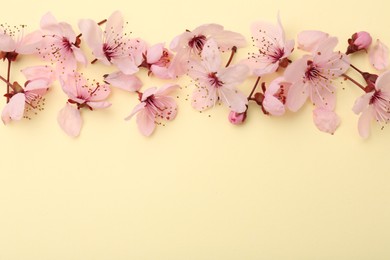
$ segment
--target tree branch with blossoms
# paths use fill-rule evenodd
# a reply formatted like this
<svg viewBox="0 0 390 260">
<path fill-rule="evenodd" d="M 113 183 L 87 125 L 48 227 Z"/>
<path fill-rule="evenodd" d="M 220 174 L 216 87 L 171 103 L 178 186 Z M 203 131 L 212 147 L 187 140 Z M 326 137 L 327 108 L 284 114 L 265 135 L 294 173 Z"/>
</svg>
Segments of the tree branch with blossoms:
<svg viewBox="0 0 390 260">
<path fill-rule="evenodd" d="M 351 107 L 354 113 L 359 114 L 358 131 L 361 137 L 366 138 L 370 135 L 371 122 L 375 121 L 383 127 L 390 119 L 390 88 L 389 51 L 387 46 L 378 39 L 373 45 L 371 34 L 363 31 L 355 33 L 347 40 L 348 46 L 345 52 L 337 51 L 338 39 L 322 31 L 301 31 L 296 40 L 287 38 L 279 16 L 276 24 L 259 21 L 251 25 L 252 45 L 245 60 L 235 61 L 235 54 L 248 45 L 243 34 L 227 30 L 219 24 L 204 24 L 192 30 L 185 30 L 173 39 L 168 48 L 162 43 L 150 44 L 138 37 L 130 37 L 121 13 L 117 11 L 99 22 L 89 19 L 81 19 L 78 24 L 79 33 L 67 22 L 58 22 L 50 12 L 43 16 L 38 30 L 25 34 L 26 26 L 12 27 L 6 24 L 0 25 L 0 58 L 7 63 L 5 74 L 0 74 L 0 81 L 5 87 L 6 104 L 1 115 L 4 125 L 25 118 L 30 119 L 44 108 L 45 96 L 55 81 L 59 82 L 66 97 L 63 108 L 58 112 L 57 121 L 61 129 L 69 136 L 76 137 L 80 135 L 83 122 L 81 110 L 93 111 L 110 108 L 109 95 L 116 88 L 137 98 L 139 102 L 124 120 L 130 120 L 135 116 L 140 133 L 146 136 L 152 135 L 158 126 L 175 119 L 179 107 L 172 95 L 181 89 L 176 80 L 183 77 L 191 78 L 194 86 L 191 101 L 192 107 L 198 111 L 212 109 L 218 104 L 225 105 L 230 123 L 237 125 L 245 123 L 248 113 L 258 106 L 265 116 L 281 116 L 299 111 L 309 100 L 313 107 L 313 122 L 320 131 L 334 134 L 341 120 L 335 111 L 337 86 L 335 82 L 339 79 L 347 80 L 364 92 Z M 22 84 L 12 81 L 12 64 L 33 55 L 38 56 L 45 64 L 25 68 L 21 72 L 27 80 Z M 98 62 L 117 70 L 113 72 L 102 74 L 100 79 L 86 79 L 81 71 L 89 64 Z M 366 72 L 351 63 L 350 57 L 356 53 L 368 53 L 369 62 L 378 73 Z M 168 81 L 162 86 L 143 89 L 143 84 L 137 73 L 145 69 L 149 76 Z M 247 96 L 241 89 L 248 78 L 253 78 L 255 84 Z M 83 44 L 88 46 L 94 58 L 89 62 L 82 48 Z M 294 60 L 290 57 L 296 48 L 306 53 Z M 349 74 L 349 70 L 354 70 L 365 83 L 361 83 Z M 273 77 L 269 83 L 261 79 Z"/>
</svg>

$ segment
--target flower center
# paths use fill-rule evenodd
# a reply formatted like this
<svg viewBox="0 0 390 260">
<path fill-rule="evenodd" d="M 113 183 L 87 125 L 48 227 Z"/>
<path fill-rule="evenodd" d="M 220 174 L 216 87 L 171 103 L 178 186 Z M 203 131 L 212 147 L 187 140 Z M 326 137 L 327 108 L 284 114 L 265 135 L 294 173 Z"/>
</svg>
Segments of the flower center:
<svg viewBox="0 0 390 260">
<path fill-rule="evenodd" d="M 120 42 L 115 45 L 109 45 L 108 43 L 104 43 L 103 46 L 103 52 L 106 57 L 109 60 L 107 61 L 111 61 L 112 58 L 114 58 L 117 50 L 121 45 L 121 43 Z"/>
<path fill-rule="evenodd" d="M 207 39 L 206 40 L 206 36 L 202 35 L 196 35 L 198 36 L 194 36 L 188 43 L 188 44 L 190 48 L 195 50 L 199 52 L 200 54 L 203 49 L 205 43 Z"/>
<path fill-rule="evenodd" d="M 286 104 L 286 96 L 285 89 L 284 85 L 280 85 L 280 88 L 278 90 L 273 96 L 279 100 L 282 104 Z"/>
<path fill-rule="evenodd" d="M 216 88 L 218 88 L 222 86 L 223 86 L 224 83 L 217 77 L 217 73 L 216 72 L 212 72 L 208 74 L 208 79 L 210 84 Z"/>
<path fill-rule="evenodd" d="M 305 73 L 305 78 L 308 80 L 314 80 L 319 78 L 323 78 L 326 79 L 321 73 L 313 62 L 313 61 L 308 60 L 307 63 L 308 66 Z"/>
<path fill-rule="evenodd" d="M 69 39 L 68 39 L 64 37 L 63 37 L 62 41 L 62 45 L 65 50 L 65 51 L 72 52 L 73 52 L 72 48 L 70 47 L 72 47 L 72 43 L 70 43 Z"/>
</svg>

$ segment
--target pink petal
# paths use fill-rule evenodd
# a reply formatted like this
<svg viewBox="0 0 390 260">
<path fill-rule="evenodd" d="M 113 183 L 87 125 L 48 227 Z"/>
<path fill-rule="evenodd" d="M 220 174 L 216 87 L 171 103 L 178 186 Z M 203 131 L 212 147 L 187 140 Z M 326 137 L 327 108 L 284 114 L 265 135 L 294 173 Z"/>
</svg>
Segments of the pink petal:
<svg viewBox="0 0 390 260">
<path fill-rule="evenodd" d="M 173 77 L 170 72 L 169 69 L 170 68 L 158 66 L 156 65 L 152 65 L 150 68 L 151 71 L 154 76 L 161 79 L 172 79 Z"/>
<path fill-rule="evenodd" d="M 373 117 L 372 115 L 372 111 L 369 107 L 369 109 L 364 110 L 360 117 L 358 121 L 358 130 L 361 137 L 365 139 L 369 137 L 371 131 L 370 128 L 371 122 Z"/>
<path fill-rule="evenodd" d="M 153 88 L 149 88 L 147 89 L 143 92 L 141 101 L 144 101 L 149 97 L 157 93 L 157 91 L 158 91 L 156 87 L 151 87 Z"/>
<path fill-rule="evenodd" d="M 376 43 L 369 51 L 369 58 L 371 63 L 375 69 L 380 70 L 385 70 L 389 65 L 389 50 L 387 46 L 378 39 L 377 39 Z"/>
<path fill-rule="evenodd" d="M 87 102 L 88 105 L 93 109 L 102 109 L 110 107 L 112 104 L 110 102 L 104 101 L 93 101 L 91 102 Z"/>
<path fill-rule="evenodd" d="M 355 114 L 359 114 L 363 112 L 369 105 L 369 103 L 371 99 L 374 94 L 374 92 L 370 92 L 370 93 L 365 94 L 357 99 L 352 109 Z"/>
<path fill-rule="evenodd" d="M 18 93 L 11 98 L 9 102 L 4 108 L 2 112 L 2 120 L 4 124 L 7 124 L 14 120 L 14 121 L 19 120 L 21 120 L 24 114 L 25 106 L 25 94 L 21 93 Z"/>
<path fill-rule="evenodd" d="M 247 98 L 242 92 L 224 87 L 220 87 L 218 90 L 219 94 L 219 97 L 224 104 L 232 111 L 239 113 L 242 113 L 246 111 L 248 102 Z"/>
<path fill-rule="evenodd" d="M 64 108 L 62 108 L 59 112 L 57 117 L 57 121 L 59 125 L 65 133 L 72 137 L 76 137 L 79 136 L 81 129 L 83 121 L 79 110 L 75 107 L 67 103 Z"/>
<path fill-rule="evenodd" d="M 182 37 L 182 34 L 181 34 L 177 36 L 171 41 L 171 42 L 169 47 L 172 51 L 177 52 L 181 46 L 179 45 L 181 37 Z"/>
<path fill-rule="evenodd" d="M 92 91 L 90 94 L 91 95 L 88 99 L 88 101 L 101 101 L 105 99 L 107 99 L 111 92 L 111 90 L 109 86 L 105 84 L 102 84 L 100 85 L 94 89 Z"/>
<path fill-rule="evenodd" d="M 52 13 L 49 12 L 42 16 L 40 23 L 40 27 L 45 30 L 48 28 L 51 28 L 52 25 L 56 25 L 57 24 L 57 20 L 56 19 L 52 14 Z"/>
<path fill-rule="evenodd" d="M 244 47 L 248 44 L 247 43 L 244 36 L 238 33 L 229 31 L 223 30 L 212 35 L 212 39 L 213 39 L 217 42 L 219 47 L 221 51 L 225 51 L 232 48 L 234 46 L 239 47 L 237 48 Z"/>
<path fill-rule="evenodd" d="M 0 51 L 6 52 L 10 52 L 15 51 L 16 47 L 16 44 L 14 40 L 9 35 L 5 34 L 0 34 Z"/>
<path fill-rule="evenodd" d="M 143 109 L 137 114 L 137 118 L 136 120 L 138 127 L 139 131 L 145 136 L 150 136 L 153 132 L 155 128 L 155 119 L 152 113 L 147 110 L 149 109 Z"/>
<path fill-rule="evenodd" d="M 123 28 L 124 22 L 123 17 L 120 11 L 116 11 L 111 14 L 111 15 L 107 20 L 105 27 L 105 38 L 114 40 L 118 35 L 122 35 Z"/>
<path fill-rule="evenodd" d="M 299 110 L 304 104 L 307 99 L 309 92 L 307 86 L 307 85 L 302 82 L 297 82 L 292 84 L 287 95 L 287 99 L 286 104 L 289 110 L 295 112 Z"/>
<path fill-rule="evenodd" d="M 313 120 L 315 124 L 320 131 L 332 134 L 334 134 L 334 133 L 340 124 L 340 119 L 338 115 L 333 111 L 321 108 L 316 108 L 313 112 Z"/>
<path fill-rule="evenodd" d="M 55 80 L 57 76 L 55 71 L 54 71 L 52 67 L 48 66 L 30 66 L 32 67 L 28 67 L 20 71 L 23 73 L 27 80 L 32 80 L 40 78 L 46 78 L 51 83 Z"/>
<path fill-rule="evenodd" d="M 299 33 L 297 37 L 298 39 L 298 48 L 305 51 L 309 52 L 313 52 L 317 49 L 321 42 L 322 42 L 330 36 L 326 33 L 321 31 L 310 30 L 308 31 L 303 31 Z"/>
<path fill-rule="evenodd" d="M 137 77 L 133 75 L 127 75 L 121 72 L 116 72 L 108 75 L 105 79 L 105 81 L 113 86 L 129 92 L 133 92 L 137 91 L 142 87 L 142 83 L 140 79 Z"/>
<path fill-rule="evenodd" d="M 171 61 L 169 68 L 169 74 L 173 77 L 177 77 L 181 76 L 187 72 L 189 59 L 190 55 L 189 54 L 188 49 L 178 52 Z"/>
<path fill-rule="evenodd" d="M 164 45 L 163 43 L 159 43 L 147 49 L 147 63 L 152 64 L 158 62 L 161 58 L 162 54 L 163 56 Z"/>
<path fill-rule="evenodd" d="M 206 36 L 213 35 L 219 32 L 223 31 L 224 27 L 218 24 L 205 24 L 196 28 L 191 32 L 192 36 L 197 35 L 202 35 Z"/>
<path fill-rule="evenodd" d="M 307 56 L 307 55 L 295 61 L 288 66 L 284 73 L 284 76 L 285 80 L 289 82 L 293 82 L 302 81 L 303 74 L 304 74 L 307 68 L 307 63 L 310 58 L 310 56 Z"/>
<path fill-rule="evenodd" d="M 311 90 L 310 97 L 312 102 L 316 107 L 330 110 L 334 110 L 336 102 L 336 96 L 335 91 L 336 91 L 335 87 L 329 84 L 325 83 L 324 82 L 324 86 L 313 86 L 309 89 Z"/>
<path fill-rule="evenodd" d="M 16 44 L 16 52 L 20 54 L 33 54 L 38 53 L 38 49 L 42 46 L 43 41 L 42 40 L 42 32 L 38 31 L 29 34 L 24 37 L 21 41 Z"/>
<path fill-rule="evenodd" d="M 87 65 L 88 62 L 86 57 L 82 50 L 79 48 L 73 46 L 72 48 L 73 54 L 77 62 L 78 62 L 84 65 Z"/>
<path fill-rule="evenodd" d="M 191 104 L 193 108 L 199 111 L 202 111 L 214 106 L 218 99 L 217 93 L 215 89 L 215 88 L 209 90 L 205 88 L 198 88 L 193 92 L 192 96 L 192 100 Z"/>
<path fill-rule="evenodd" d="M 169 95 L 173 92 L 180 88 L 180 86 L 176 84 L 166 84 L 158 89 L 155 94 L 157 96 L 165 96 Z"/>
<path fill-rule="evenodd" d="M 279 46 L 283 46 L 284 44 L 284 34 L 283 30 L 280 26 L 276 25 L 266 22 L 259 21 L 254 23 L 251 26 L 251 33 L 256 46 L 258 47 L 262 47 L 263 43 L 262 42 L 264 39 L 277 44 Z"/>
<path fill-rule="evenodd" d="M 25 87 L 25 91 L 43 90 L 44 90 L 50 87 L 49 83 L 50 84 L 51 83 L 48 79 L 42 78 L 40 79 L 36 79 L 29 81 Z"/>
<path fill-rule="evenodd" d="M 390 92 L 390 71 L 386 71 L 388 72 L 385 72 L 379 76 L 375 84 L 375 88 L 378 90 L 382 90 L 388 92 Z"/>
<path fill-rule="evenodd" d="M 142 103 L 137 104 L 132 111 L 129 116 L 125 118 L 125 120 L 129 120 L 136 114 L 140 111 L 144 109 L 145 109 L 146 103 L 144 102 L 140 102 Z"/>
<path fill-rule="evenodd" d="M 125 42 L 128 47 L 130 51 L 130 56 L 131 56 L 134 63 L 137 67 L 143 63 L 144 58 L 143 56 L 147 49 L 148 44 L 143 40 L 139 38 L 131 38 L 133 39 L 129 39 L 126 41 Z"/>
<path fill-rule="evenodd" d="M 124 58 L 120 58 L 112 59 L 112 63 L 121 71 L 125 74 L 130 75 L 135 73 L 139 71 L 139 69 L 137 65 L 135 64 L 134 60 L 130 57 L 122 57 Z"/>
<path fill-rule="evenodd" d="M 88 19 L 82 19 L 84 20 L 80 20 L 78 26 L 83 35 L 83 39 L 92 50 L 95 56 L 98 58 L 104 57 L 104 54 L 102 50 L 102 44 L 103 46 L 102 37 L 102 31 L 95 21 Z"/>
<path fill-rule="evenodd" d="M 285 111 L 285 107 L 283 103 L 278 99 L 275 97 L 271 95 L 266 95 L 263 101 L 263 103 L 264 109 L 272 115 L 276 116 L 280 116 L 284 115 Z"/>
<path fill-rule="evenodd" d="M 213 40 L 208 40 L 205 44 L 202 51 L 201 55 L 203 60 L 202 61 L 203 66 L 205 66 L 209 72 L 215 72 L 219 70 L 221 66 L 221 56 L 217 43 Z"/>
<path fill-rule="evenodd" d="M 223 82 L 225 87 L 229 88 L 233 88 L 238 85 L 245 81 L 245 80 L 249 74 L 249 68 L 245 65 L 241 64 L 237 64 L 237 65 L 230 66 L 226 68 L 223 68 L 219 70 L 218 75 L 219 79 Z"/>
<path fill-rule="evenodd" d="M 154 102 L 160 107 L 163 107 L 167 109 L 165 109 L 159 114 L 163 119 L 171 121 L 172 120 L 176 117 L 177 113 L 177 105 L 175 99 L 171 97 L 167 96 L 158 96 L 160 97 L 156 98 Z"/>
</svg>

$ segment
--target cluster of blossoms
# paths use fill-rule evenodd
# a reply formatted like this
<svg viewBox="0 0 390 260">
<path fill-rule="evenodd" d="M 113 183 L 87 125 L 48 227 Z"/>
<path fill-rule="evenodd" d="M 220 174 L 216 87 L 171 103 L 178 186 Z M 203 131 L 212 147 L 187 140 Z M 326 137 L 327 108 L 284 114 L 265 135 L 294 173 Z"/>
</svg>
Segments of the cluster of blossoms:
<svg viewBox="0 0 390 260">
<path fill-rule="evenodd" d="M 64 106 L 58 113 L 57 122 L 67 135 L 75 137 L 80 134 L 83 121 L 80 110 L 85 108 L 92 111 L 110 107 L 109 96 L 113 87 L 135 94 L 139 101 L 126 120 L 135 116 L 139 131 L 146 136 L 150 136 L 161 122 L 173 120 L 177 113 L 177 104 L 172 94 L 181 87 L 173 81 L 185 75 L 191 78 L 194 86 L 191 102 L 194 109 L 201 111 L 212 108 L 218 104 L 226 105 L 229 121 L 233 124 L 241 124 L 245 121 L 249 108 L 260 107 L 265 115 L 281 116 L 288 112 L 297 112 L 309 99 L 313 106 L 313 122 L 319 130 L 333 134 L 341 122 L 335 111 L 337 86 L 334 81 L 340 78 L 349 80 L 365 93 L 354 102 L 353 111 L 360 116 L 358 123 L 359 134 L 364 138 L 369 137 L 371 121 L 375 120 L 383 126 L 390 120 L 390 71 L 386 71 L 389 57 L 388 49 L 379 39 L 373 45 L 371 35 L 364 31 L 355 33 L 348 41 L 348 48 L 344 53 L 336 50 L 338 39 L 320 31 L 304 31 L 299 33 L 296 40 L 287 39 L 279 17 L 277 25 L 264 22 L 253 23 L 251 27 L 253 45 L 246 59 L 233 63 L 234 54 L 248 44 L 245 37 L 238 33 L 226 30 L 218 24 L 205 24 L 191 31 L 187 30 L 173 39 L 168 48 L 162 43 L 151 45 L 139 38 L 132 38 L 125 31 L 125 23 L 120 12 L 116 11 L 108 19 L 98 22 L 88 19 L 80 20 L 78 24 L 79 34 L 67 22 L 58 22 L 50 12 L 42 17 L 39 30 L 25 35 L 25 26 L 13 27 L 4 24 L 0 25 L 0 58 L 8 64 L 6 77 L 0 76 L 0 80 L 4 83 L 6 103 L 1 116 L 4 124 L 27 118 L 43 109 L 45 101 L 44 96 L 55 81 L 59 82 L 67 97 L 64 101 Z M 24 84 L 11 81 L 11 65 L 25 55 L 35 55 L 50 64 L 25 68 L 21 71 L 26 79 Z M 90 81 L 79 70 L 96 61 L 115 68 L 115 72 L 103 75 L 101 79 Z M 375 70 L 382 71 L 380 75 L 362 71 L 351 63 L 350 56 L 358 52 L 366 52 Z M 150 76 L 169 81 L 162 87 L 152 87 L 141 91 L 143 85 L 136 73 L 145 68 Z M 245 95 L 239 88 L 250 76 L 256 80 L 250 95 Z M 84 42 L 92 52 L 94 60 L 90 62 L 80 47 Z M 365 83 L 361 84 L 346 73 L 353 68 Z M 295 47 L 306 53 L 293 61 L 291 57 Z M 275 76 L 270 83 L 260 82 L 263 77 Z M 230 57 L 225 64 L 224 59 L 228 53 Z M 255 106 L 248 106 L 251 101 Z M 256 90 L 260 84 L 261 90 Z"/>
</svg>

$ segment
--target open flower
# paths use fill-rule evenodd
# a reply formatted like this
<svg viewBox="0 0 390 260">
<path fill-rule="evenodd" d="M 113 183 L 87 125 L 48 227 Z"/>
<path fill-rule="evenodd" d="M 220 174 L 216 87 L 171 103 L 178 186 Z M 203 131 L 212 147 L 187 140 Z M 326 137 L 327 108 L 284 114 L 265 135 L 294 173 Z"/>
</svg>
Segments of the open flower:
<svg viewBox="0 0 390 260">
<path fill-rule="evenodd" d="M 287 94 L 291 83 L 285 81 L 283 77 L 278 77 L 270 83 L 269 87 L 266 90 L 264 94 L 264 99 L 262 103 L 263 106 L 265 110 L 266 111 L 270 114 L 276 116 L 280 116 L 284 115 L 285 111 L 285 107 L 287 98 Z"/>
<path fill-rule="evenodd" d="M 16 81 L 11 86 L 12 91 L 8 94 L 10 98 L 9 103 L 7 103 L 2 112 L 2 120 L 5 125 L 13 121 L 20 120 L 24 117 L 29 118 L 30 111 L 35 114 L 43 109 L 45 99 L 43 97 L 55 79 L 55 74 L 52 68 L 45 66 L 28 67 L 22 71 L 27 80 L 25 83 L 23 89 Z"/>
<path fill-rule="evenodd" d="M 192 31 L 187 31 L 177 36 L 171 43 L 170 47 L 176 54 L 172 61 L 172 65 L 170 67 L 170 71 L 173 76 L 179 76 L 185 74 L 188 68 L 188 60 L 196 58 L 200 58 L 201 54 L 206 42 L 210 39 L 213 39 L 217 44 L 221 51 L 227 51 L 234 47 L 244 47 L 246 43 L 245 37 L 238 33 L 225 30 L 223 26 L 216 24 L 206 24 L 196 28 Z"/>
<path fill-rule="evenodd" d="M 192 103 L 193 107 L 198 110 L 201 111 L 214 106 L 217 102 L 222 101 L 232 112 L 242 113 L 246 110 L 248 101 L 246 96 L 235 88 L 238 85 L 244 81 L 249 73 L 249 69 L 246 65 L 240 64 L 221 68 L 221 56 L 217 44 L 213 39 L 206 42 L 201 54 L 203 60 L 192 60 L 189 65 L 188 75 L 197 82 L 197 89 L 193 92 Z"/>
<path fill-rule="evenodd" d="M 116 11 L 108 18 L 105 27 L 104 32 L 95 21 L 88 19 L 81 20 L 79 23 L 79 27 L 87 44 L 91 48 L 96 59 L 107 65 L 113 64 L 125 74 L 132 74 L 138 71 L 138 67 L 142 61 L 142 53 L 146 50 L 146 45 L 141 39 L 130 39 L 126 38 L 127 33 L 123 33 L 124 23 L 123 18 L 120 12 Z"/>
<path fill-rule="evenodd" d="M 154 75 L 159 78 L 164 79 L 168 79 L 173 77 L 169 70 L 169 69 L 173 55 L 169 50 L 165 48 L 163 43 L 159 43 L 148 48 L 143 56 L 144 56 L 144 61 L 140 66 L 145 68 L 149 70 L 148 75 Z"/>
<path fill-rule="evenodd" d="M 63 90 L 68 96 L 68 101 L 64 108 L 60 110 L 57 120 L 61 128 L 70 136 L 75 137 L 79 135 L 82 127 L 82 121 L 80 113 L 80 108 L 87 108 L 90 110 L 107 108 L 112 104 L 106 101 L 111 91 L 108 85 L 96 83 L 96 85 L 91 86 L 83 76 L 78 73 L 73 74 L 69 74 L 66 78 L 60 78 L 61 85 Z"/>
<path fill-rule="evenodd" d="M 87 64 L 87 60 L 84 54 L 80 48 L 80 38 L 76 36 L 76 35 L 70 24 L 63 22 L 58 22 L 51 13 L 47 13 L 42 17 L 40 25 L 43 32 L 43 45 L 38 53 L 45 59 L 49 59 L 57 62 L 57 70 L 62 73 L 71 73 L 75 71 L 78 63 L 85 65 Z"/>
<path fill-rule="evenodd" d="M 368 138 L 370 134 L 370 125 L 372 120 L 376 120 L 379 124 L 383 125 L 389 122 L 390 118 L 390 71 L 387 71 L 379 76 L 373 88 L 367 89 L 367 93 L 357 99 L 354 105 L 353 110 L 356 114 L 361 114 L 359 120 L 358 124 L 358 128 L 360 136 L 364 138 Z"/>
<path fill-rule="evenodd" d="M 261 76 L 272 73 L 278 70 L 279 67 L 287 67 L 289 62 L 288 57 L 294 49 L 294 40 L 286 40 L 284 31 L 279 16 L 278 19 L 278 25 L 275 25 L 264 22 L 257 22 L 251 25 L 252 38 L 254 45 L 258 48 L 258 52 L 250 53 L 248 60 L 248 64 L 253 71 L 254 75 Z"/>
<path fill-rule="evenodd" d="M 180 87 L 177 85 L 166 85 L 158 89 L 155 87 L 147 89 L 144 93 L 140 93 L 139 96 L 140 103 L 135 107 L 131 113 L 125 120 L 130 120 L 137 113 L 137 122 L 138 128 L 141 133 L 146 136 L 150 136 L 154 132 L 156 124 L 160 124 L 160 120 L 172 120 L 176 117 L 177 111 L 177 105 L 174 99 L 169 95 L 174 91 Z"/>
<path fill-rule="evenodd" d="M 316 107 L 325 108 L 329 110 L 334 110 L 336 98 L 335 95 L 335 88 L 332 81 L 344 73 L 349 67 L 348 57 L 340 52 L 334 52 L 333 50 L 337 43 L 337 39 L 333 37 L 324 40 L 312 55 L 307 55 L 292 63 L 286 70 L 284 74 L 285 80 L 292 83 L 287 96 L 287 106 L 290 110 L 295 112 L 301 108 L 309 96 L 309 98 Z"/>
<path fill-rule="evenodd" d="M 0 59 L 7 59 L 14 62 L 19 54 L 33 54 L 37 53 L 37 48 L 41 47 L 42 36 L 41 32 L 37 31 L 31 33 L 26 35 L 24 31 L 27 25 L 22 25 L 18 27 L 12 27 L 5 24 L 0 24 Z"/>
</svg>

